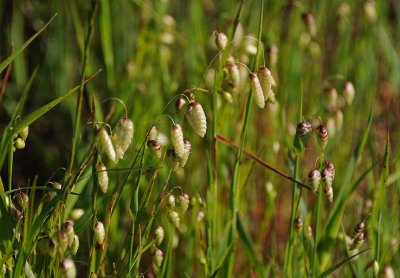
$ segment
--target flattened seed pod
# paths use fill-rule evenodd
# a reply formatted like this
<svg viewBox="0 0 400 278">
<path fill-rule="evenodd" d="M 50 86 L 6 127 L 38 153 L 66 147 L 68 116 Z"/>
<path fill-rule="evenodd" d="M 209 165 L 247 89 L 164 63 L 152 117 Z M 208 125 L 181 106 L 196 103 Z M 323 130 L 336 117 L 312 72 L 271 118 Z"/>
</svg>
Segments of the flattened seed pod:
<svg viewBox="0 0 400 278">
<path fill-rule="evenodd" d="M 185 166 L 190 154 L 191 150 L 191 144 L 189 140 L 184 139 L 184 144 L 185 152 L 183 157 L 179 159 L 179 161 L 180 167 L 184 168 L 184 166 Z"/>
<path fill-rule="evenodd" d="M 122 149 L 123 153 L 125 153 L 132 141 L 134 130 L 134 125 L 132 121 L 127 118 L 123 118 L 118 121 L 116 129 L 116 134 L 117 138 L 116 142 L 118 146 Z"/>
<path fill-rule="evenodd" d="M 200 137 L 204 137 L 206 133 L 207 127 L 207 120 L 203 109 L 200 103 L 196 102 L 193 102 L 189 104 L 187 108 L 186 117 L 190 125 L 193 129 Z"/>
<path fill-rule="evenodd" d="M 110 137 L 107 132 L 104 128 L 101 128 L 99 132 L 99 136 L 101 145 L 104 151 L 111 161 L 116 162 L 116 154 Z"/>
<path fill-rule="evenodd" d="M 269 101 L 273 93 L 272 90 L 273 79 L 270 71 L 267 67 L 263 66 L 258 69 L 258 74 L 260 82 L 261 87 L 265 97 L 266 102 L 267 101 Z"/>
<path fill-rule="evenodd" d="M 116 157 L 116 161 L 123 158 L 124 152 L 121 147 L 117 142 L 117 135 L 114 133 L 110 135 L 110 138 L 112 142 L 115 151 Z"/>
<path fill-rule="evenodd" d="M 171 130 L 171 139 L 173 147 L 174 147 L 175 153 L 178 158 L 182 158 L 184 155 L 185 151 L 184 149 L 183 134 L 181 126 L 178 124 L 174 124 Z"/>
<path fill-rule="evenodd" d="M 308 175 L 308 184 L 312 187 L 313 191 L 313 192 L 317 192 L 319 186 L 321 181 L 321 173 L 316 169 L 315 169 L 311 171 L 310 172 Z"/>
<path fill-rule="evenodd" d="M 256 103 L 262 110 L 265 106 L 265 102 L 264 95 L 259 79 L 256 74 L 252 73 L 249 75 L 250 79 L 250 83 L 251 89 L 253 93 Z"/>
<path fill-rule="evenodd" d="M 109 178 L 108 177 L 107 170 L 104 164 L 102 163 L 98 163 L 97 166 L 98 182 L 100 190 L 104 193 L 106 193 L 108 189 Z"/>
<path fill-rule="evenodd" d="M 97 222 L 94 228 L 94 234 L 96 242 L 100 245 L 103 245 L 105 238 L 105 230 L 104 226 L 102 222 Z"/>
</svg>

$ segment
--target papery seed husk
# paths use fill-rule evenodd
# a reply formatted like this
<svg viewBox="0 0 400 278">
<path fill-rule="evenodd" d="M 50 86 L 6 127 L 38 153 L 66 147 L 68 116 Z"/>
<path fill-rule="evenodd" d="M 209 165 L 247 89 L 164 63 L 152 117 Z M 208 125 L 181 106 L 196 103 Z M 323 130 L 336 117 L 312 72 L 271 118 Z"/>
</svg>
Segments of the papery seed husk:
<svg viewBox="0 0 400 278">
<path fill-rule="evenodd" d="M 181 96 L 182 97 L 179 97 L 175 103 L 175 110 L 178 116 L 182 116 L 182 115 L 186 109 L 187 103 L 186 99 L 185 98 Z"/>
<path fill-rule="evenodd" d="M 168 214 L 168 217 L 171 223 L 174 224 L 176 228 L 179 228 L 180 223 L 180 219 L 178 213 L 176 211 L 170 210 Z"/>
<path fill-rule="evenodd" d="M 174 124 L 171 130 L 171 138 L 172 144 L 174 147 L 175 153 L 178 158 L 184 157 L 183 156 L 185 151 L 184 149 L 183 134 L 181 126 L 178 124 Z"/>
<path fill-rule="evenodd" d="M 343 87 L 343 94 L 345 101 L 347 105 L 351 105 L 354 99 L 355 95 L 355 89 L 352 83 L 350 82 L 346 82 Z"/>
<path fill-rule="evenodd" d="M 258 75 L 261 87 L 264 94 L 265 100 L 268 101 L 272 94 L 272 84 L 273 79 L 270 71 L 267 67 L 263 66 L 258 69 Z"/>
<path fill-rule="evenodd" d="M 321 172 L 321 177 L 322 181 L 325 186 L 332 186 L 333 180 L 333 176 L 331 172 L 326 168 Z"/>
<path fill-rule="evenodd" d="M 189 206 L 190 200 L 189 195 L 188 195 L 184 193 L 178 197 L 178 203 L 180 211 L 181 214 L 185 214 Z"/>
<path fill-rule="evenodd" d="M 14 143 L 15 148 L 18 149 L 24 149 L 25 147 L 25 141 L 21 138 L 17 138 Z"/>
<path fill-rule="evenodd" d="M 62 277 L 69 278 L 75 278 L 76 276 L 76 268 L 74 262 L 70 259 L 66 258 L 68 259 L 64 259 L 64 260 L 61 264 L 61 269 Z"/>
<path fill-rule="evenodd" d="M 252 73 L 251 73 L 249 77 L 250 77 L 250 82 L 251 90 L 253 93 L 256 104 L 262 109 L 265 107 L 265 100 L 264 95 L 259 79 L 256 74 Z"/>
<path fill-rule="evenodd" d="M 165 232 L 162 226 L 158 226 L 154 232 L 155 235 L 157 240 L 156 244 L 159 246 L 162 242 L 164 238 Z"/>
<path fill-rule="evenodd" d="M 156 140 L 158 137 L 159 132 L 158 131 L 157 127 L 153 125 L 150 130 L 148 135 L 148 139 L 151 140 Z"/>
<path fill-rule="evenodd" d="M 188 160 L 191 150 L 191 145 L 190 141 L 189 141 L 185 139 L 184 138 L 184 143 L 185 153 L 183 157 L 179 159 L 180 168 L 181 166 L 183 169 L 186 164 Z"/>
<path fill-rule="evenodd" d="M 224 33 L 220 33 L 216 31 L 214 31 L 214 33 L 215 43 L 219 51 L 223 50 L 225 48 L 228 42 L 228 38 L 227 37 Z"/>
<path fill-rule="evenodd" d="M 318 143 L 322 150 L 324 150 L 327 144 L 328 140 L 328 134 L 327 130 L 323 125 L 319 125 L 317 128 L 317 135 Z"/>
<path fill-rule="evenodd" d="M 324 192 L 329 202 L 332 203 L 333 199 L 333 190 L 332 186 L 327 186 L 324 188 Z"/>
<path fill-rule="evenodd" d="M 29 126 L 25 126 L 22 131 L 18 134 L 25 142 L 27 138 L 29 133 Z"/>
<path fill-rule="evenodd" d="M 97 222 L 94 228 L 94 234 L 96 242 L 100 245 L 102 245 L 104 243 L 105 237 L 105 230 L 104 226 L 102 222 Z"/>
<path fill-rule="evenodd" d="M 200 103 L 196 102 L 192 102 L 192 103 L 188 105 L 187 111 L 186 113 L 186 117 L 190 125 L 196 133 L 197 134 L 202 137 L 206 134 L 207 126 L 207 120 L 203 109 Z"/>
<path fill-rule="evenodd" d="M 169 165 L 169 166 L 174 173 L 179 167 L 180 163 L 179 164 L 179 159 L 176 155 L 174 149 L 169 149 L 167 152 L 167 161 Z"/>
<path fill-rule="evenodd" d="M 102 163 L 98 163 L 97 166 L 98 182 L 100 190 L 104 193 L 106 193 L 108 189 L 109 178 L 108 177 L 107 170 L 104 164 Z"/>
<path fill-rule="evenodd" d="M 79 248 L 79 237 L 76 235 L 74 235 L 72 242 L 70 246 L 71 252 L 72 255 L 76 255 L 77 252 Z"/>
<path fill-rule="evenodd" d="M 116 134 L 117 138 L 116 142 L 120 148 L 121 148 L 123 153 L 125 153 L 129 147 L 132 141 L 133 137 L 134 129 L 134 125 L 132 121 L 127 118 L 123 118 L 118 121 L 116 128 Z"/>
<path fill-rule="evenodd" d="M 309 182 L 309 184 L 312 188 L 314 192 L 317 192 L 318 189 L 321 181 L 321 176 L 320 172 L 316 169 L 315 169 L 311 171 L 308 176 Z"/>
<path fill-rule="evenodd" d="M 101 128 L 99 132 L 99 136 L 101 145 L 104 151 L 108 157 L 111 161 L 116 162 L 116 154 L 110 137 L 107 132 L 104 128 Z"/>
<path fill-rule="evenodd" d="M 117 142 L 117 135 L 114 133 L 110 135 L 110 137 L 112 144 L 113 145 L 116 157 L 116 161 L 123 158 L 124 152 L 121 147 Z"/>
<path fill-rule="evenodd" d="M 157 268 L 161 267 L 161 266 L 163 259 L 163 253 L 160 249 L 156 249 L 153 259 L 153 263 Z"/>
<path fill-rule="evenodd" d="M 151 140 L 149 141 L 148 142 L 148 148 L 155 154 L 157 158 L 161 158 L 161 144 L 157 141 L 159 140 Z"/>
</svg>

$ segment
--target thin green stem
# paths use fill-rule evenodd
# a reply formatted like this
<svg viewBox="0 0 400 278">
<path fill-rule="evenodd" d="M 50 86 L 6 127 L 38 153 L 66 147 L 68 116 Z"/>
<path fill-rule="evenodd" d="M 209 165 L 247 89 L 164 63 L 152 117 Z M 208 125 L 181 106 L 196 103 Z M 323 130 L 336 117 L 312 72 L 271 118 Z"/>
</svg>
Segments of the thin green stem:
<svg viewBox="0 0 400 278">
<path fill-rule="evenodd" d="M 321 227 L 321 213 L 322 199 L 323 195 L 322 188 L 320 188 L 318 192 L 318 197 L 316 211 L 317 209 L 316 214 L 315 235 L 315 242 L 313 250 L 312 258 L 311 263 L 312 277 L 317 277 L 317 249 L 320 235 L 319 235 Z"/>
</svg>

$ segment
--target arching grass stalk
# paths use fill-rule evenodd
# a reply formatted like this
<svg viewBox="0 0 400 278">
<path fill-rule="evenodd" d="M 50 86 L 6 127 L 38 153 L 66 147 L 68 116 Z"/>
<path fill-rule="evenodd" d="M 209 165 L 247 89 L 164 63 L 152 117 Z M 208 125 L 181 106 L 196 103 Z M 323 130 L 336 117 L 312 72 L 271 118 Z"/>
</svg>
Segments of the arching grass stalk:
<svg viewBox="0 0 400 278">
<path fill-rule="evenodd" d="M 210 153 L 211 153 L 209 163 L 209 178 L 210 176 L 209 184 L 210 186 L 207 193 L 208 212 L 207 225 L 207 246 L 208 272 L 211 273 L 215 272 L 214 265 L 217 260 L 214 259 L 213 246 L 217 236 L 217 221 L 218 217 L 217 213 L 218 209 L 218 142 L 217 138 L 218 132 L 218 109 L 217 105 L 218 99 L 218 93 L 221 88 L 223 79 L 223 66 L 229 56 L 230 51 L 235 33 L 240 21 L 245 0 L 241 0 L 232 28 L 228 38 L 228 42 L 221 54 L 216 72 L 212 97 L 211 101 L 212 103 L 212 113 L 213 117 L 212 124 L 212 143 Z"/>
<path fill-rule="evenodd" d="M 294 242 L 295 238 L 295 227 L 294 225 L 295 219 L 298 213 L 298 209 L 300 201 L 301 193 L 301 188 L 298 184 L 294 184 L 292 194 L 291 214 L 290 221 L 289 235 L 286 247 L 284 262 L 283 272 L 285 276 L 291 277 L 292 271 L 291 272 L 292 267 L 293 249 Z M 298 181 L 299 163 L 299 154 L 295 154 L 294 168 L 293 173 L 293 178 Z M 301 122 L 303 119 L 303 115 L 302 111 L 303 107 L 303 93 L 302 88 L 300 92 L 299 113 L 298 122 Z"/>
<path fill-rule="evenodd" d="M 241 161 L 246 137 L 246 133 L 250 116 L 250 110 L 251 110 L 253 94 L 249 93 L 246 100 L 246 105 L 245 112 L 243 116 L 242 123 L 240 138 L 239 149 L 237 153 L 230 193 L 229 206 L 232 219 L 231 220 L 231 224 L 227 246 L 233 246 L 229 252 L 227 260 L 227 266 L 226 277 L 232 277 L 233 268 L 234 260 L 234 246 L 236 242 L 237 238 L 237 215 L 239 208 L 239 197 L 240 189 L 239 191 L 240 169 Z M 263 21 L 264 1 L 261 1 L 260 15 L 259 24 L 258 37 L 258 41 L 261 41 L 261 38 Z M 260 44 L 257 44 L 257 51 L 256 56 L 252 63 L 253 72 L 255 72 L 258 66 L 258 59 L 260 55 Z"/>
</svg>

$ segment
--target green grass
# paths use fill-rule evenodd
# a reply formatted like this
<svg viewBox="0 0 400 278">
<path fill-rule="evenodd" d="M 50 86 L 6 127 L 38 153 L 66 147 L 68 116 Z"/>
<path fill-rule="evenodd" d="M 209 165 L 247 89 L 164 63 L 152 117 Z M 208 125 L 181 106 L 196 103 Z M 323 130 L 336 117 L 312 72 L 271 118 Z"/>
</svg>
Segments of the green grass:
<svg viewBox="0 0 400 278">
<path fill-rule="evenodd" d="M 399 248 L 400 158 L 398 119 L 400 99 L 400 5 L 395 1 L 228 1 L 147 1 L 73 0 L 66 1 L 0 1 L 0 80 L 0 224 L 0 277 L 59 277 L 136 277 L 140 276 L 181 277 L 382 277 L 391 269 L 397 274 L 400 270 Z M 98 130 L 104 126 L 108 133 L 117 132 L 117 122 L 126 116 L 134 122 L 133 139 L 123 157 L 114 163 L 105 155 Z M 264 65 L 269 68 L 276 83 L 273 88 L 277 101 L 259 109 L 250 90 L 249 74 Z M 189 101 L 187 90 L 191 91 L 204 110 L 207 120 L 207 134 L 203 137 L 198 136 L 184 115 L 174 111 L 177 99 Z M 315 193 L 310 190 L 307 174 L 313 169 L 324 170 L 326 159 L 335 165 L 332 203 L 327 200 L 323 183 Z M 172 152 L 171 131 L 173 121 L 182 125 L 183 136 L 191 142 L 191 150 L 186 167 L 173 171 L 174 164 L 179 163 Z M 63 224 L 73 220 L 74 233 L 80 240 L 76 255 L 68 241 Z M 105 163 L 109 180 L 107 193 L 100 191 L 97 169 L 98 162 Z M 315 129 L 320 123 L 327 127 L 329 139 L 325 150 L 319 147 Z M 307 145 L 295 127 L 305 119 L 314 126 Z M 354 226 L 365 221 L 364 240 L 354 251 Z M 342 87 L 348 80 L 354 84 L 355 96 L 352 103 L 345 103 Z M 94 228 L 98 220 L 104 224 L 105 240 L 101 244 L 95 240 Z M 228 44 L 219 51 L 214 42 L 214 31 L 226 34 Z M 153 139 L 152 125 L 158 129 L 161 148 L 157 155 L 149 141 Z M 235 65 L 239 68 L 240 82 L 235 84 L 230 72 Z M 160 245 L 154 230 L 163 227 L 164 237 Z M 304 22 L 304 12 L 310 13 L 315 21 Z M 184 193 L 190 197 L 189 207 L 185 209 Z M 274 44 L 279 51 L 276 55 L 269 50 Z M 171 196 L 175 196 L 175 205 L 169 202 Z M 23 139 L 27 126 L 30 134 Z M 294 222 L 301 217 L 301 226 Z M 78 208 L 83 212 L 76 218 Z"/>
</svg>

